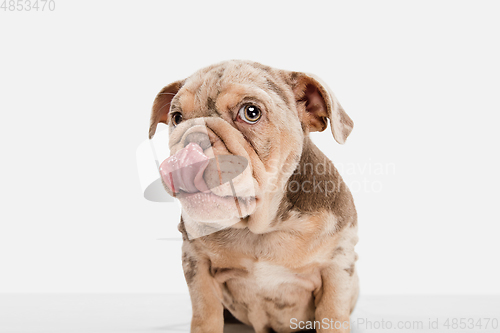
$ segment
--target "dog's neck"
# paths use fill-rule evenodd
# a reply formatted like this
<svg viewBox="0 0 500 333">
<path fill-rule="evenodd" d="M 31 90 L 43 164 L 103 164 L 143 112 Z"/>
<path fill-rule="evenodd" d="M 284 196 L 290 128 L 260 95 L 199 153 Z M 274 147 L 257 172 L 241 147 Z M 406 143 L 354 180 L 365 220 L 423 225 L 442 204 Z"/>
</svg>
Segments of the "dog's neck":
<svg viewBox="0 0 500 333">
<path fill-rule="evenodd" d="M 297 211 L 304 214 L 314 214 L 323 209 L 330 210 L 333 206 L 337 193 L 343 189 L 343 181 L 333 164 L 313 142 L 307 134 L 304 141 L 300 160 L 291 176 L 287 180 L 283 191 L 276 191 L 263 199 L 255 212 L 247 218 L 240 221 L 236 227 L 242 227 L 247 226 L 253 233 L 264 233 L 273 230 L 275 226 L 289 218 L 292 211 Z"/>
</svg>

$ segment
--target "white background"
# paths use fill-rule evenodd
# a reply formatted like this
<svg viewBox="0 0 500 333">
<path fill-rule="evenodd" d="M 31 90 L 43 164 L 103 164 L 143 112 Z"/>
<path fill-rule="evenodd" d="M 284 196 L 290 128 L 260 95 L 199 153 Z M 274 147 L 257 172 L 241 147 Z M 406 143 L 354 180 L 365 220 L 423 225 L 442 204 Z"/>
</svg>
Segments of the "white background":
<svg viewBox="0 0 500 333">
<path fill-rule="evenodd" d="M 280 68 L 315 73 L 328 83 L 356 125 L 345 146 L 336 145 L 328 130 L 312 138 L 342 170 L 345 181 L 352 187 L 359 215 L 359 271 L 363 294 L 500 294 L 500 271 L 498 266 L 500 219 L 498 208 L 500 80 L 499 13 L 500 3 L 493 1 L 388 1 L 366 2 L 300 1 L 204 2 L 156 1 L 57 1 L 54 12 L 0 12 L 0 93 L 2 160 L 0 179 L 0 292 L 187 292 L 180 267 L 180 241 L 161 238 L 178 238 L 178 204 L 156 204 L 143 199 L 136 166 L 135 149 L 147 138 L 149 114 L 154 96 L 164 85 L 187 76 L 202 67 L 227 59 L 249 59 Z M 375 171 L 382 165 L 387 169 L 382 175 Z"/>
</svg>

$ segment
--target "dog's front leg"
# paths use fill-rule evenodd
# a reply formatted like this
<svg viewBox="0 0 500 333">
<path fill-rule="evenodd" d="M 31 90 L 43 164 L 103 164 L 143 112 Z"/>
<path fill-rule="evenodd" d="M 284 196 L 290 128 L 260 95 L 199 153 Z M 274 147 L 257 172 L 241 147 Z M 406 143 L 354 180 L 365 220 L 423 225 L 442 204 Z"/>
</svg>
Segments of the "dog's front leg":
<svg viewBox="0 0 500 333">
<path fill-rule="evenodd" d="M 354 265 L 344 268 L 339 265 L 334 264 L 322 270 L 321 274 L 322 278 L 322 287 L 315 295 L 316 310 L 315 313 L 315 320 L 321 322 L 320 328 L 316 332 L 350 332 L 350 314 L 354 306 L 358 293 L 358 279 Z"/>
<path fill-rule="evenodd" d="M 223 306 L 220 300 L 221 296 L 221 292 L 210 274 L 210 264 L 208 259 L 199 258 L 188 244 L 184 244 L 183 249 L 182 263 L 185 277 L 189 289 L 193 311 L 191 325 L 191 333 L 222 333 L 224 324 L 223 313 Z"/>
</svg>

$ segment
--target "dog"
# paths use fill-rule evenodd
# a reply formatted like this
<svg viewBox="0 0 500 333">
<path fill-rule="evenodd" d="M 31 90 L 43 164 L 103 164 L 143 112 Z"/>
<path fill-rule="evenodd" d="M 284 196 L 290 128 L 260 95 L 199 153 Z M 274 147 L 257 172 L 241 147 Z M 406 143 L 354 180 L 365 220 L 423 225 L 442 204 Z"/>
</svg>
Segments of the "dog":
<svg viewBox="0 0 500 333">
<path fill-rule="evenodd" d="M 229 313 L 243 323 L 252 326 L 257 333 L 272 332 L 293 332 L 312 328 L 319 332 L 348 332 L 350 315 L 358 299 L 359 285 L 356 268 L 357 216 L 351 193 L 332 163 L 311 141 L 309 133 L 326 129 L 329 121 L 334 140 L 343 145 L 353 128 L 353 123 L 328 87 L 316 75 L 277 69 L 252 61 L 230 60 L 202 69 L 186 79 L 174 82 L 163 88 L 154 100 L 149 131 L 150 140 L 160 122 L 168 125 L 171 158 L 162 164 L 162 178 L 166 190 L 181 201 L 182 215 L 178 228 L 183 237 L 182 264 L 192 303 L 191 332 L 223 332 L 225 314 Z M 195 166 L 187 171 L 178 171 L 184 166 Z"/>
</svg>

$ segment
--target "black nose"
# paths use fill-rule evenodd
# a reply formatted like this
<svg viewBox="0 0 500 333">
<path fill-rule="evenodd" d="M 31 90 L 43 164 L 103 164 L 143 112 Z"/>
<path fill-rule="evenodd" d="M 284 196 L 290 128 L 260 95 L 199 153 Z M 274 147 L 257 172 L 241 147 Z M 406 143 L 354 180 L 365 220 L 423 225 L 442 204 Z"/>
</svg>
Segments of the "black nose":
<svg viewBox="0 0 500 333">
<path fill-rule="evenodd" d="M 184 142 L 184 146 L 186 146 L 190 143 L 195 143 L 199 145 L 203 150 L 205 150 L 211 146 L 211 143 L 209 138 L 207 134 L 199 132 L 194 132 L 187 135 Z"/>
</svg>

